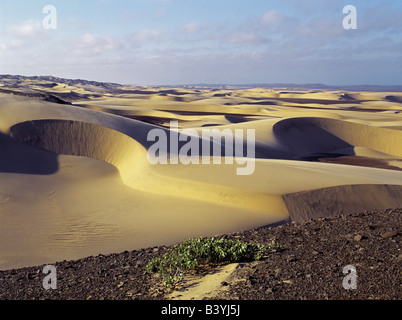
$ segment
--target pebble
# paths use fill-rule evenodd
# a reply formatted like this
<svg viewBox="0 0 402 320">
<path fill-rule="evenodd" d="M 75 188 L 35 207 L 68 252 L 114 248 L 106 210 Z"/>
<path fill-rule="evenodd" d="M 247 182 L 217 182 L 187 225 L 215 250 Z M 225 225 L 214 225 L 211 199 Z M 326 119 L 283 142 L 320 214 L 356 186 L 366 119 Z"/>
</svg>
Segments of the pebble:
<svg viewBox="0 0 402 320">
<path fill-rule="evenodd" d="M 390 231 L 383 234 L 380 236 L 384 239 L 387 239 L 395 236 L 399 234 L 399 231 L 397 230 L 393 230 L 395 231 Z"/>
</svg>

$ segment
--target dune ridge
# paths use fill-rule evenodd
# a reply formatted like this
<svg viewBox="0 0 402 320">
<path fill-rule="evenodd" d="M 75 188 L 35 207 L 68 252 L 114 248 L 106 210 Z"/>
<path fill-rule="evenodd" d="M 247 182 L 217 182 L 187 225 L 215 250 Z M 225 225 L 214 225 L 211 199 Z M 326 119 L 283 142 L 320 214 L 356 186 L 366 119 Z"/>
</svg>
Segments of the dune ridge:
<svg viewBox="0 0 402 320">
<path fill-rule="evenodd" d="M 367 148 L 399 157 L 402 157 L 402 131 L 376 127 L 335 119 L 317 118 L 295 118 L 283 120 L 277 123 L 274 128 L 274 132 L 282 138 L 285 144 L 295 151 L 297 155 L 297 147 L 303 152 L 307 151 L 314 152 L 309 150 L 311 145 L 316 148 L 316 152 L 335 152 L 340 149 L 357 146 Z"/>
<path fill-rule="evenodd" d="M 146 148 L 133 139 L 117 131 L 97 125 L 78 121 L 64 120 L 37 120 L 17 124 L 10 128 L 10 136 L 26 144 L 58 154 L 88 157 L 104 161 L 116 167 L 119 171 L 123 182 L 137 190 L 167 195 L 184 197 L 209 202 L 215 202 L 230 206 L 242 206 L 259 210 L 266 211 L 263 207 L 270 202 L 266 199 L 269 195 L 261 191 L 261 195 L 227 185 L 221 185 L 216 182 L 194 182 L 186 177 L 177 180 L 174 174 L 164 175 L 157 173 L 147 161 Z M 182 184 L 186 185 L 186 190 L 183 190 Z M 208 170 L 208 166 L 203 166 L 204 170 Z M 251 196 L 254 201 L 249 201 Z"/>
</svg>

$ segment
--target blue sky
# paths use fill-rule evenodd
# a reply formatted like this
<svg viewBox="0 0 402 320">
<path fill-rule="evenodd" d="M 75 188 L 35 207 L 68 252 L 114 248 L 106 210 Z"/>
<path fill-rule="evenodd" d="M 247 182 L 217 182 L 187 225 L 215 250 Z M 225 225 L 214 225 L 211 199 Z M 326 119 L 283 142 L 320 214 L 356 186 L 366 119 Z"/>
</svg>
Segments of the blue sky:
<svg viewBox="0 0 402 320">
<path fill-rule="evenodd" d="M 45 75 L 132 84 L 164 85 L 207 83 L 243 84 L 248 83 L 321 83 L 333 85 L 371 84 L 382 85 L 402 85 L 402 1 L 392 0 L 154 0 L 87 0 L 83 1 L 41 0 L 0 0 L 0 74 Z M 355 5 L 357 12 L 357 30 L 345 30 L 341 24 L 346 15 L 342 11 L 345 5 Z M 57 30 L 43 28 L 42 22 L 46 15 L 42 13 L 43 7 L 50 4 L 57 8 Z"/>
</svg>

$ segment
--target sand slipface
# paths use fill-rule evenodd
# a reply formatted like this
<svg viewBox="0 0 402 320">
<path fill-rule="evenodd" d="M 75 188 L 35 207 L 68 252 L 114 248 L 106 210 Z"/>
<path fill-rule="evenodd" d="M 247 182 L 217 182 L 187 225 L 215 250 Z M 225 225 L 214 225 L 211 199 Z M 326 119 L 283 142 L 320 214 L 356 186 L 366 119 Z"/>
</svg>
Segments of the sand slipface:
<svg viewBox="0 0 402 320">
<path fill-rule="evenodd" d="M 340 215 L 348 215 L 357 212 L 373 210 L 383 210 L 389 208 L 398 208 L 402 207 L 402 197 L 401 199 L 402 186 L 398 185 L 345 185 L 320 189 L 284 195 L 283 197 L 289 211 L 290 219 L 297 222 L 302 222 L 307 220 Z"/>
<path fill-rule="evenodd" d="M 18 83 L 11 78 L 4 78 L 0 102 L 0 269 L 9 269 L 159 245 L 169 245 L 193 237 L 235 232 L 293 220 L 298 222 L 336 214 L 401 206 L 402 192 L 402 122 L 401 93 L 373 92 L 312 91 L 275 90 L 263 88 L 160 88 L 94 83 L 61 79 L 41 80 L 19 79 Z M 227 150 L 226 139 L 208 140 L 200 134 L 206 129 L 221 133 L 245 133 L 237 137 L 245 151 L 251 136 L 255 153 L 243 153 L 243 160 L 253 160 L 251 174 L 239 175 L 237 169 L 244 167 L 247 161 L 229 161 L 223 156 Z M 172 161 L 175 155 L 172 145 L 173 133 L 181 137 L 176 148 L 205 145 L 221 152 L 216 163 Z M 169 145 L 165 151 L 169 163 L 150 164 L 149 152 L 157 141 L 148 138 L 153 130 L 165 133 Z M 171 129 L 172 120 L 178 127 Z"/>
</svg>

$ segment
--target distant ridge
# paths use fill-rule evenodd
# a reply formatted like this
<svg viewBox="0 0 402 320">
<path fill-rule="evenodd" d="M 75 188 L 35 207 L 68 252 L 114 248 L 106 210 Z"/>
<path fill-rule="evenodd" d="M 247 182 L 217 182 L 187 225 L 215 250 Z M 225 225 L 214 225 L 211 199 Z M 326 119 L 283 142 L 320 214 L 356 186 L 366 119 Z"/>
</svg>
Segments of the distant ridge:
<svg viewBox="0 0 402 320">
<path fill-rule="evenodd" d="M 296 90 L 323 90 L 334 91 L 338 90 L 353 91 L 366 91 L 389 92 L 402 92 L 402 85 L 392 85 L 388 86 L 380 85 L 349 85 L 335 86 L 318 83 L 307 83 L 303 84 L 291 83 L 270 83 L 272 84 L 265 83 L 243 84 L 216 84 L 201 83 L 197 84 L 162 85 L 148 85 L 151 87 L 181 87 L 185 88 L 232 89 L 239 89 L 256 88 Z M 44 81 L 74 85 L 80 84 L 85 85 L 91 85 L 111 89 L 115 89 L 124 85 L 131 85 L 129 84 L 122 84 L 111 82 L 106 82 L 78 79 L 70 79 L 51 76 L 33 76 L 11 75 L 7 74 L 5 75 L 0 75 L 0 83 L 4 84 L 4 80 L 15 80 L 15 81 L 27 79 L 31 80 Z M 130 84 L 134 86 L 136 84 Z"/>
<path fill-rule="evenodd" d="M 317 84 L 277 83 L 270 84 L 262 83 L 258 83 L 254 84 L 236 84 L 232 85 L 226 84 L 202 84 L 182 85 L 182 87 L 193 88 L 217 88 L 224 89 L 237 88 L 241 89 L 254 88 L 279 89 L 294 90 L 318 90 L 335 91 L 339 90 L 352 91 L 365 91 L 388 92 L 402 92 L 402 86 L 397 86 L 365 85 L 354 85 L 334 86 L 317 83 Z"/>
<path fill-rule="evenodd" d="M 113 88 L 117 87 L 121 87 L 121 84 L 114 83 L 110 82 L 103 82 L 95 81 L 80 79 L 72 79 L 62 78 L 51 76 L 30 76 L 12 75 L 6 74 L 8 75 L 0 75 L 0 83 L 4 83 L 4 79 L 11 80 L 15 80 L 16 82 L 20 80 L 30 80 L 45 81 L 70 85 L 75 85 L 80 84 L 85 85 L 89 85 Z"/>
</svg>

